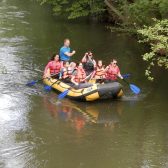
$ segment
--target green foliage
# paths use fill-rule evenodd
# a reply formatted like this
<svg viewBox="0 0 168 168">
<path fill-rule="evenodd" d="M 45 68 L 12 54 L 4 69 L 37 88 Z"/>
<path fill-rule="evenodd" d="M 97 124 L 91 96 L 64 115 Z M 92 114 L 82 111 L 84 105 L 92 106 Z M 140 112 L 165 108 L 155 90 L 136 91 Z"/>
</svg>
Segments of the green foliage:
<svg viewBox="0 0 168 168">
<path fill-rule="evenodd" d="M 105 11 L 104 6 L 104 5 L 101 0 L 95 0 L 97 1 L 89 0 L 79 0 L 81 1 L 77 1 L 73 3 L 72 4 L 70 8 L 65 11 L 70 12 L 70 14 L 68 18 L 71 19 L 77 18 L 79 17 L 92 15 L 91 16 L 97 15 L 97 16 Z"/>
<path fill-rule="evenodd" d="M 52 5 L 53 6 L 53 10 L 55 14 L 68 14 L 68 19 L 75 19 L 80 17 L 89 16 L 98 16 L 103 13 L 106 9 L 105 10 L 105 5 L 102 0 L 80 0 L 76 1 L 62 0 L 37 0 L 41 2 L 41 4 L 48 3 Z"/>
<path fill-rule="evenodd" d="M 129 5 L 129 15 L 131 16 L 129 16 L 133 23 L 134 22 L 135 22 L 139 24 L 143 23 L 145 23 L 143 22 L 148 23 L 150 19 L 149 15 L 153 12 L 151 10 L 154 8 L 150 8 L 150 6 L 151 2 L 147 0 L 143 0 L 139 1 L 136 1 L 136 2 Z"/>
<path fill-rule="evenodd" d="M 69 0 L 36 0 L 39 1 L 42 6 L 43 4 L 47 3 L 51 5 L 52 5 L 53 9 L 53 12 L 58 15 L 59 14 L 63 13 L 64 10 L 65 12 L 64 7 L 65 6 L 67 6 L 69 2 L 67 1 Z"/>
<path fill-rule="evenodd" d="M 130 24 L 128 25 L 134 27 L 135 24 L 140 27 L 145 24 L 148 25 L 149 25 L 152 23 L 152 19 L 151 18 L 163 19 L 167 17 L 168 17 L 168 0 L 134 0 L 128 1 L 130 0 L 118 0 L 117 3 L 117 4 L 113 2 L 113 3 L 118 10 L 122 13 L 125 18 L 125 20 Z"/>
<path fill-rule="evenodd" d="M 80 17 L 91 16 L 103 16 L 103 14 L 107 11 L 109 11 L 109 15 L 115 23 L 120 23 L 122 17 L 122 22 L 128 23 L 133 26 L 136 24 L 137 25 L 150 24 L 151 24 L 151 18 L 155 18 L 162 19 L 168 16 L 168 0 L 118 0 L 116 1 L 108 0 L 109 5 L 106 4 L 104 0 L 77 0 L 79 1 L 71 0 L 36 0 L 38 1 L 42 4 L 47 3 L 52 5 L 54 13 L 58 15 L 62 14 L 66 15 L 69 19 L 75 19 Z"/>
<path fill-rule="evenodd" d="M 152 77 L 151 68 L 157 65 L 166 69 L 168 69 L 168 19 L 163 20 L 159 21 L 161 20 L 152 19 L 154 20 L 154 24 L 151 26 L 145 26 L 137 31 L 139 35 L 141 35 L 142 40 L 141 40 L 138 42 L 145 43 L 146 43 L 150 45 L 150 52 L 144 54 L 143 56 L 143 60 L 149 63 L 145 73 L 149 80 L 153 80 L 154 78 Z"/>
</svg>

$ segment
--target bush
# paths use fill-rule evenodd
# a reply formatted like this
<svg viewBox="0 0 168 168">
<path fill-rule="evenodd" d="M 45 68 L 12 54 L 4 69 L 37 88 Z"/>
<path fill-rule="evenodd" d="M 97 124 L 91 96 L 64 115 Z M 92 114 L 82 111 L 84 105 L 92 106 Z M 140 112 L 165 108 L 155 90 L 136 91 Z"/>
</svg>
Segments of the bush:
<svg viewBox="0 0 168 168">
<path fill-rule="evenodd" d="M 140 36 L 142 40 L 138 41 L 141 43 L 149 44 L 150 48 L 150 52 L 144 54 L 142 59 L 149 63 L 146 70 L 145 74 L 148 78 L 150 80 L 154 80 L 154 78 L 152 76 L 152 67 L 153 69 L 156 65 L 162 67 L 163 67 L 166 69 L 168 69 L 168 19 L 160 20 L 153 19 L 154 23 L 152 26 L 145 26 L 137 31 Z"/>
</svg>

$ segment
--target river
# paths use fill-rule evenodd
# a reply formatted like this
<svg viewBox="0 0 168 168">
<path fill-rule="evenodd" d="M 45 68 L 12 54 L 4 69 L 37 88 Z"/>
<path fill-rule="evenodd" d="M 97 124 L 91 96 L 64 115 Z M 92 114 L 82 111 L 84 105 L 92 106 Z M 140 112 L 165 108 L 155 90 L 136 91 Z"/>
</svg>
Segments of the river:
<svg viewBox="0 0 168 168">
<path fill-rule="evenodd" d="M 128 35 L 115 33 L 111 33 L 103 25 L 86 21 L 69 21 L 53 16 L 49 6 L 40 6 L 37 2 L 25 0 L 1 0 L 0 3 L 0 167 L 5 168 L 110 168 L 168 168 L 168 113 L 167 109 L 168 91 L 167 86 L 168 76 L 166 71 L 157 69 L 155 73 L 156 79 L 153 83 L 147 81 L 144 75 L 145 64 L 140 57 L 145 50 L 144 46 L 139 45 L 134 38 Z M 141 94 L 136 96 L 131 93 L 128 86 L 123 83 L 125 95 L 122 100 L 116 101 L 109 100 L 90 103 L 75 102 L 65 98 L 62 102 L 57 102 L 57 97 L 55 92 L 46 93 L 43 88 L 43 84 L 39 83 L 30 88 L 24 85 L 29 81 L 40 78 L 43 70 L 52 52 L 57 52 L 65 37 L 71 38 L 72 48 L 78 51 L 73 60 L 79 61 L 86 50 L 92 50 L 96 59 L 103 59 L 105 65 L 114 57 L 117 58 L 122 73 L 131 73 L 130 81 L 139 86 L 142 90 Z"/>
</svg>

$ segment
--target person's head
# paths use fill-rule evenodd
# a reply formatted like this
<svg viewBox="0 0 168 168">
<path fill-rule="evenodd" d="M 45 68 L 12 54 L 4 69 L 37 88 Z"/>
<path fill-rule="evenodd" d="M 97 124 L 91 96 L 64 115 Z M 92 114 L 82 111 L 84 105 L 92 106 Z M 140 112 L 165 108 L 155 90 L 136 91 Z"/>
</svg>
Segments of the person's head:
<svg viewBox="0 0 168 168">
<path fill-rule="evenodd" d="M 101 67 L 103 66 L 102 61 L 103 60 L 98 60 L 98 66 Z"/>
<path fill-rule="evenodd" d="M 83 69 L 83 64 L 81 62 L 77 64 L 78 69 Z"/>
<path fill-rule="evenodd" d="M 67 69 L 67 72 L 69 75 L 72 74 L 72 67 L 69 66 Z"/>
<path fill-rule="evenodd" d="M 70 45 L 70 41 L 67 37 L 65 40 L 64 38 L 64 46 L 69 47 Z"/>
<path fill-rule="evenodd" d="M 112 66 L 116 67 L 117 65 L 117 60 L 116 59 L 112 59 L 111 64 Z"/>
<path fill-rule="evenodd" d="M 68 67 L 69 66 L 69 62 L 63 62 L 63 67 Z"/>
<path fill-rule="evenodd" d="M 69 66 L 73 69 L 76 68 L 76 63 L 75 62 L 71 62 Z"/>
<path fill-rule="evenodd" d="M 93 53 L 90 51 L 86 52 L 88 53 L 88 57 L 92 58 L 93 57 Z"/>
<path fill-rule="evenodd" d="M 53 61 L 59 61 L 60 59 L 59 55 L 55 53 L 54 53 L 51 58 L 50 60 Z"/>
</svg>

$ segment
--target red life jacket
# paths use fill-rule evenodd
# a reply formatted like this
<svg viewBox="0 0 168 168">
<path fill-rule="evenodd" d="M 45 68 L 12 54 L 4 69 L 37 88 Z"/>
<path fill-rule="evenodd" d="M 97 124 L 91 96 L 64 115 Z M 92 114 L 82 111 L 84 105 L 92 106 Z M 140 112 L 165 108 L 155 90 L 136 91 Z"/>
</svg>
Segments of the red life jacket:
<svg viewBox="0 0 168 168">
<path fill-rule="evenodd" d="M 114 67 L 113 68 L 110 64 L 109 67 L 109 68 L 106 73 L 106 79 L 117 80 L 117 76 L 120 71 L 118 66 Z"/>
<path fill-rule="evenodd" d="M 60 71 L 61 67 L 61 63 L 58 61 L 59 62 L 51 61 L 50 60 L 48 68 L 50 69 L 50 74 L 58 74 Z"/>
<path fill-rule="evenodd" d="M 75 80 L 74 78 L 75 82 L 79 83 L 83 81 L 86 77 L 86 73 L 85 73 L 84 69 L 77 69 L 77 74 L 75 76 Z"/>
</svg>

